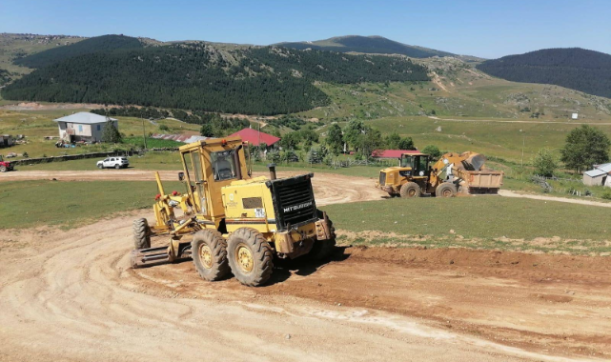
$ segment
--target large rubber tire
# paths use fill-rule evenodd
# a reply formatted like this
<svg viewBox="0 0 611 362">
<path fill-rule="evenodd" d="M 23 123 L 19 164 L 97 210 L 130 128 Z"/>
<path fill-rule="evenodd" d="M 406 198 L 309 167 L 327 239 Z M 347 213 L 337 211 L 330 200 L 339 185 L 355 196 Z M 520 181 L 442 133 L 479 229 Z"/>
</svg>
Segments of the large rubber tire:
<svg viewBox="0 0 611 362">
<path fill-rule="evenodd" d="M 409 198 L 420 197 L 421 195 L 421 189 L 419 185 L 417 183 L 413 182 L 408 182 L 401 187 L 400 192 L 400 196 L 403 198 Z"/>
<path fill-rule="evenodd" d="M 455 185 L 450 183 L 442 183 L 442 184 L 438 186 L 435 192 L 436 197 L 442 197 L 446 198 L 455 196 L 457 191 Z"/>
<path fill-rule="evenodd" d="M 230 234 L 227 244 L 227 253 L 230 267 L 233 274 L 239 282 L 244 285 L 254 287 L 259 286 L 268 281 L 272 274 L 273 270 L 273 252 L 271 247 L 262 234 L 255 230 L 250 228 L 241 228 Z"/>
<path fill-rule="evenodd" d="M 0 168 L 0 172 L 4 173 L 5 172 L 7 171 L 7 167 L 3 165 L 1 165 Z"/>
<path fill-rule="evenodd" d="M 331 238 L 326 240 L 316 240 L 311 250 L 308 255 L 310 259 L 318 261 L 328 259 L 333 253 L 335 249 L 336 243 L 336 238 L 335 229 L 332 221 L 328 217 L 329 225 L 328 224 L 331 235 Z M 317 209 L 318 217 L 322 219 L 324 217 L 323 212 Z"/>
<path fill-rule="evenodd" d="M 104 169 L 104 168 L 103 164 L 99 164 L 96 166 L 100 169 Z"/>
<path fill-rule="evenodd" d="M 115 165 L 115 169 L 117 169 L 117 170 L 121 168 L 121 166 L 119 165 Z"/>
<path fill-rule="evenodd" d="M 147 249 L 151 247 L 151 242 L 150 238 L 151 232 L 147 219 L 142 218 L 140 219 L 134 220 L 133 225 L 133 232 L 134 248 L 138 250 L 139 249 Z"/>
<path fill-rule="evenodd" d="M 193 262 L 200 276 L 207 281 L 217 281 L 222 279 L 228 275 L 230 271 L 227 258 L 227 243 L 223 238 L 220 232 L 213 230 L 203 230 L 194 234 L 191 244 L 191 254 Z"/>
</svg>

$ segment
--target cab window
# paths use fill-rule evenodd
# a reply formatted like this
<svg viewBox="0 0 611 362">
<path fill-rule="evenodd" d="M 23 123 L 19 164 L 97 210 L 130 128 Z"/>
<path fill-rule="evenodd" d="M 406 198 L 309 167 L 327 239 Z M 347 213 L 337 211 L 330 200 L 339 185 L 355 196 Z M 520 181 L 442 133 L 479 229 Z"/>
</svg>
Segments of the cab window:
<svg viewBox="0 0 611 362">
<path fill-rule="evenodd" d="M 227 150 L 229 151 L 212 152 L 210 155 L 212 165 L 213 175 L 214 179 L 218 181 L 233 179 L 238 177 L 237 150 Z"/>
</svg>

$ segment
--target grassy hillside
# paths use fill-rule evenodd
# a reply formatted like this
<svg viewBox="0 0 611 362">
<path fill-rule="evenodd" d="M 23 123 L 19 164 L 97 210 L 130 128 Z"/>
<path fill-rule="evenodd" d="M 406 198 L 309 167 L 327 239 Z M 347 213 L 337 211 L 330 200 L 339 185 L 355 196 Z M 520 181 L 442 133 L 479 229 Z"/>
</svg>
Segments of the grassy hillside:
<svg viewBox="0 0 611 362">
<path fill-rule="evenodd" d="M 329 105 L 301 113 L 305 116 L 322 119 L 353 117 L 372 119 L 383 117 L 418 116 L 431 116 L 471 119 L 484 118 L 502 118 L 531 121 L 567 121 L 573 112 L 579 113 L 580 120 L 588 122 L 611 121 L 611 99 L 595 96 L 553 85 L 518 83 L 492 77 L 455 58 L 446 57 L 417 60 L 417 63 L 426 66 L 430 71 L 432 82 L 420 82 L 364 83 L 345 85 L 323 83 L 317 84 L 332 99 Z"/>
<path fill-rule="evenodd" d="M 598 96 L 611 97 L 611 55 L 599 52 L 577 48 L 568 48 L 566 49 L 546 49 L 518 55 L 512 55 L 494 60 L 488 60 L 478 65 L 478 69 L 497 77 L 517 82 L 552 84 L 574 89 Z"/>
<path fill-rule="evenodd" d="M 18 78 L 24 74 L 31 72 L 30 68 L 25 67 L 14 64 L 13 61 L 32 54 L 60 47 L 78 42 L 85 39 L 81 37 L 58 35 L 13 34 L 4 33 L 0 33 L 0 69 L 4 69 L 9 73 L 12 79 Z"/>
<path fill-rule="evenodd" d="M 302 50 L 305 49 L 311 49 L 341 52 L 373 53 L 382 54 L 399 54 L 417 58 L 426 58 L 436 56 L 452 56 L 452 53 L 421 47 L 403 44 L 380 36 L 359 36 L 353 35 L 349 36 L 336 37 L 328 39 L 315 41 L 291 42 L 280 43 L 276 45 Z"/>
<path fill-rule="evenodd" d="M 425 67 L 411 63 L 409 59 L 381 56 L 358 56 L 319 51 L 302 51 L 272 47 L 234 50 L 222 52 L 209 45 L 180 45 L 144 48 L 139 50 L 98 52 L 70 58 L 41 69 L 14 82 L 2 90 L 3 98 L 15 100 L 151 105 L 169 108 L 256 114 L 274 114 L 301 111 L 328 103 L 328 97 L 311 83 L 314 81 L 328 81 L 343 84 L 363 82 L 428 80 Z"/>
<path fill-rule="evenodd" d="M 139 39 L 121 35 L 104 35 L 83 40 L 73 44 L 54 48 L 19 58 L 14 61 L 15 64 L 32 68 L 41 68 L 61 61 L 72 57 L 97 52 L 106 52 L 114 50 L 127 49 L 138 49 L 144 47 Z"/>
</svg>

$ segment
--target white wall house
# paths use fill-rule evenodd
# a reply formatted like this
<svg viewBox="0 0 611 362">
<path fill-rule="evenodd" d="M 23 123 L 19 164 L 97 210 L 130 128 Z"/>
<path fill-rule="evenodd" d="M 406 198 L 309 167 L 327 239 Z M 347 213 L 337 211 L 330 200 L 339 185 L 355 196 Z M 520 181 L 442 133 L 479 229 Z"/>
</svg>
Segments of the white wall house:
<svg viewBox="0 0 611 362">
<path fill-rule="evenodd" d="M 58 124 L 60 138 L 68 142 L 86 141 L 93 142 L 97 142 L 101 141 L 104 127 L 107 122 L 112 122 L 113 126 L 118 130 L 118 120 L 116 119 L 87 112 L 80 112 L 53 120 Z"/>
</svg>

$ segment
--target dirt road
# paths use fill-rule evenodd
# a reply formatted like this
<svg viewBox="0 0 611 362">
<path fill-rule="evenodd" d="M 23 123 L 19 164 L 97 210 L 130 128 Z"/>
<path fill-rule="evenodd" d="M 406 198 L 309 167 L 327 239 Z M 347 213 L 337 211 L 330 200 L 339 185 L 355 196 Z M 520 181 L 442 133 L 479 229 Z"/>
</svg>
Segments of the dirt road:
<svg viewBox="0 0 611 362">
<path fill-rule="evenodd" d="M 0 237 L 0 361 L 8 361 L 318 361 L 545 361 L 600 360 L 611 358 L 611 272 L 608 259 L 452 250 L 375 249 L 350 248 L 338 251 L 329 264 L 278 264 L 271 285 L 261 288 L 244 288 L 233 279 L 215 283 L 202 282 L 189 261 L 134 270 L 128 268 L 128 253 L 131 247 L 130 221 L 135 215 L 105 221 L 73 231 L 14 232 L 4 231 Z"/>
<path fill-rule="evenodd" d="M 375 183 L 371 179 L 362 177 L 352 177 L 326 173 L 316 173 L 312 180 L 316 195 L 317 205 L 322 206 L 330 204 L 363 201 L 378 200 L 387 195 L 371 186 Z M 52 179 L 63 181 L 107 181 L 112 180 L 135 181 L 154 181 L 154 172 L 141 170 L 113 170 L 79 171 L 19 171 L 0 174 L 0 181 L 20 181 L 29 180 Z M 177 181 L 177 171 L 160 171 L 160 177 L 165 181 Z M 299 174 L 301 172 L 279 172 L 277 176 L 282 177 Z M 255 173 L 255 176 L 267 175 L 267 173 Z"/>
<path fill-rule="evenodd" d="M 313 183 L 317 197 L 317 203 L 321 206 L 337 203 L 341 203 L 378 200 L 387 195 L 373 187 L 375 180 L 363 177 L 354 177 L 320 172 L 315 174 Z M 28 171 L 8 172 L 0 175 L 0 181 L 17 181 L 47 179 L 54 179 L 66 181 L 106 181 L 113 180 L 136 181 L 154 181 L 154 171 L 138 170 L 97 170 L 95 171 Z M 611 203 L 598 202 L 594 201 L 550 196 L 517 193 L 509 190 L 500 190 L 498 194 L 504 197 L 524 198 L 548 201 L 552 201 L 602 207 L 611 207 Z M 163 181 L 177 181 L 177 171 L 159 171 Z M 298 174 L 300 172 L 279 172 L 279 176 L 283 177 Z M 255 176 L 266 175 L 266 173 L 256 173 Z"/>
</svg>

